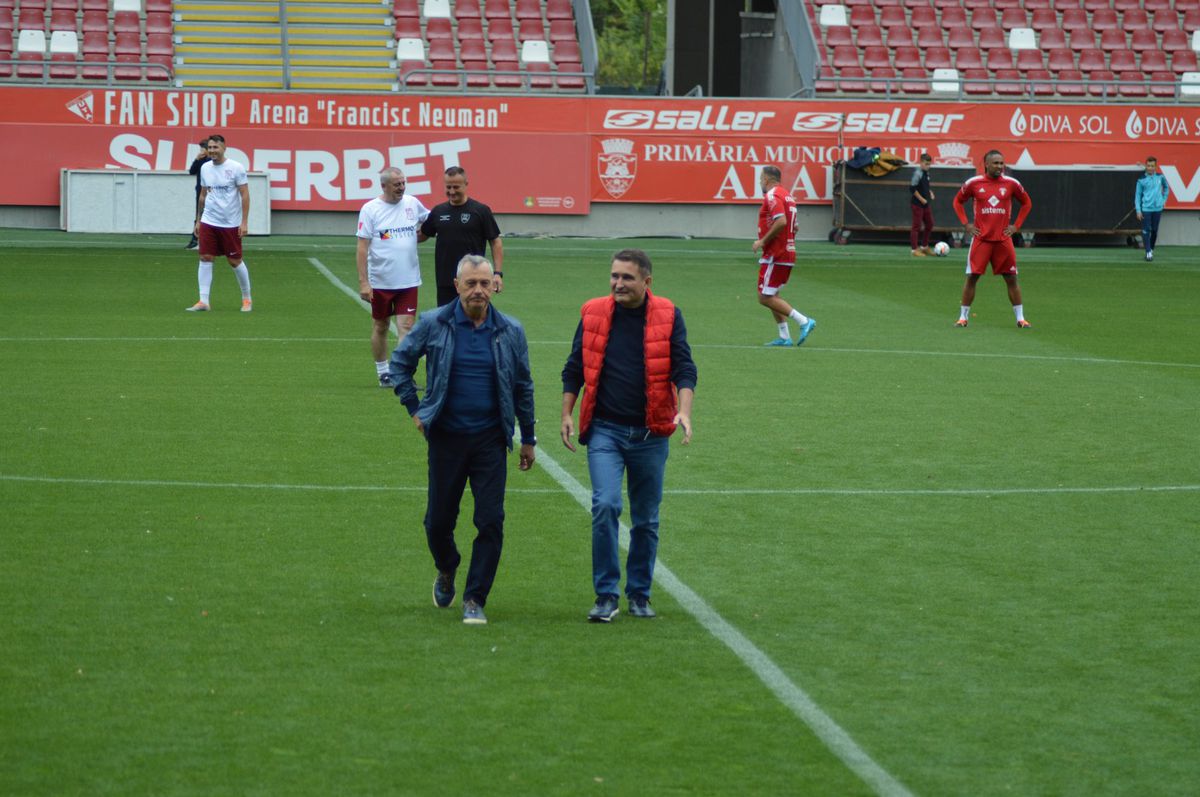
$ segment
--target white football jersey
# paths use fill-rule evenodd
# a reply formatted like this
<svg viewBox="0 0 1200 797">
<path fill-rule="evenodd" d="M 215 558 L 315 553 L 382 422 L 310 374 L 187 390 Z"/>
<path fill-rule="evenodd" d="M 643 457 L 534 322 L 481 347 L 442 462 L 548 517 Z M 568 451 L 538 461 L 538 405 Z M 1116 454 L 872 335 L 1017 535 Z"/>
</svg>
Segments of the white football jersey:
<svg viewBox="0 0 1200 797">
<path fill-rule="evenodd" d="M 420 225 L 430 213 L 415 196 L 403 195 L 398 203 L 389 203 L 380 198 L 373 199 L 361 208 L 356 237 L 370 240 L 368 255 L 368 282 L 371 287 L 383 290 L 396 290 L 419 286 L 421 281 L 417 249 L 417 233 Z"/>
<path fill-rule="evenodd" d="M 248 181 L 246 170 L 242 164 L 227 157 L 220 165 L 210 161 L 202 165 L 200 175 L 201 185 L 208 189 L 201 221 L 211 226 L 228 228 L 241 226 L 243 211 L 239 187 L 247 185 Z"/>
</svg>

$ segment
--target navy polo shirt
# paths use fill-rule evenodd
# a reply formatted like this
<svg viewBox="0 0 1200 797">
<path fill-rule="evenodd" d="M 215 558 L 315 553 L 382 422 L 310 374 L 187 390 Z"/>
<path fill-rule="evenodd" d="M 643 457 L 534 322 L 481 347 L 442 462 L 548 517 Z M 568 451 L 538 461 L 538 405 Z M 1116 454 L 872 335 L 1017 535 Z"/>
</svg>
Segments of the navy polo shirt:
<svg viewBox="0 0 1200 797">
<path fill-rule="evenodd" d="M 439 429 L 460 434 L 476 434 L 500 427 L 493 343 L 497 331 L 490 308 L 482 324 L 477 327 L 458 303 L 454 307 L 454 350 L 452 358 L 446 400 L 437 422 Z"/>
</svg>

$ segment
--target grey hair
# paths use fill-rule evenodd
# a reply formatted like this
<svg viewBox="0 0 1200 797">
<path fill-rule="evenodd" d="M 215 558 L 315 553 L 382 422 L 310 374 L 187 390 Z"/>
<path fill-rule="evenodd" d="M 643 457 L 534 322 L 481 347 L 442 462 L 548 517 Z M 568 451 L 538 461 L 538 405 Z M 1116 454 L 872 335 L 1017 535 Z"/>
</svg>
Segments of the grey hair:
<svg viewBox="0 0 1200 797">
<path fill-rule="evenodd" d="M 465 268 L 475 268 L 485 266 L 490 270 L 494 270 L 493 266 L 484 256 L 469 254 L 463 257 L 458 263 L 456 271 L 456 279 L 461 276 Z"/>
<path fill-rule="evenodd" d="M 398 168 L 389 166 L 381 170 L 379 174 L 380 184 L 383 185 L 386 181 L 397 178 L 397 177 L 404 178 L 404 172 Z"/>
</svg>

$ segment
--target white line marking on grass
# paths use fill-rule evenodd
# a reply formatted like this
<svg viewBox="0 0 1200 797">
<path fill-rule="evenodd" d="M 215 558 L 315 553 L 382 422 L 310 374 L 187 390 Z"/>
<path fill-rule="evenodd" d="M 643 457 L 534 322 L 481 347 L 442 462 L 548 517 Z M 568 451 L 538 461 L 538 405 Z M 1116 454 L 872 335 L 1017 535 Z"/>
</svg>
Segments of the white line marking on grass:
<svg viewBox="0 0 1200 797">
<path fill-rule="evenodd" d="M 303 484 L 212 482 L 160 480 L 131 480 L 25 476 L 0 474 L 0 481 L 107 486 L 150 486 L 157 487 L 248 490 L 253 489 L 307 491 L 352 492 L 426 492 L 426 486 L 325 485 Z M 558 492 L 548 490 L 544 492 Z"/>
<path fill-rule="evenodd" d="M 712 634 L 738 656 L 784 705 L 791 709 L 848 768 L 883 797 L 911 797 L 911 793 L 899 782 L 873 760 L 863 749 L 766 655 L 684 583 L 660 559 L 656 566 L 656 577 L 660 585 L 670 594 Z M 568 473 L 543 448 L 537 459 L 550 476 L 590 514 L 591 493 Z M 357 295 L 315 259 L 310 259 L 311 263 L 344 292 L 358 299 Z M 623 523 L 620 527 L 621 547 L 628 551 L 628 529 Z"/>
<path fill-rule="evenodd" d="M 1178 485 L 1144 486 L 1125 486 L 1094 487 L 1010 488 L 989 489 L 979 488 L 954 488 L 934 489 L 930 488 L 902 489 L 806 488 L 778 489 L 681 489 L 664 491 L 669 495 L 686 496 L 738 495 L 805 496 L 823 495 L 832 496 L 950 496 L 965 496 L 1079 494 L 1108 494 L 1146 492 L 1187 492 L 1200 491 L 1200 485 Z"/>
</svg>

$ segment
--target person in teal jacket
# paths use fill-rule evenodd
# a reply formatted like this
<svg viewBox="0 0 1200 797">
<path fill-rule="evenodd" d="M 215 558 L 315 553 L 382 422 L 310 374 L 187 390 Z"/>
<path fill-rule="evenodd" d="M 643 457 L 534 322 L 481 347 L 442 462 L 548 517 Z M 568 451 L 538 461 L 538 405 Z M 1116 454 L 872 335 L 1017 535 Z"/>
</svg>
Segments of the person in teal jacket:
<svg viewBox="0 0 1200 797">
<path fill-rule="evenodd" d="M 1145 162 L 1145 174 L 1138 179 L 1135 190 L 1135 209 L 1138 220 L 1142 223 L 1142 234 L 1146 262 L 1153 261 L 1153 251 L 1156 241 L 1162 213 L 1169 191 L 1166 177 L 1157 172 L 1157 158 L 1151 155 Z"/>
</svg>

